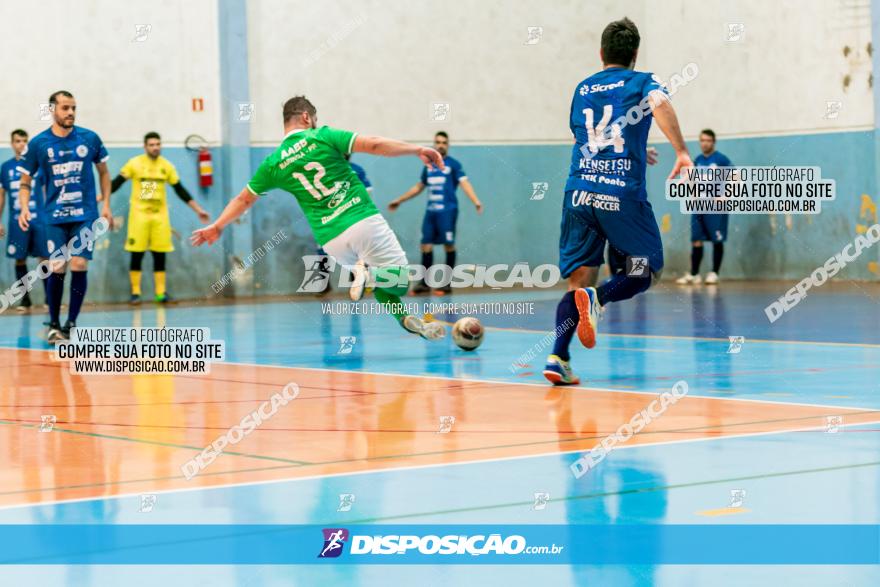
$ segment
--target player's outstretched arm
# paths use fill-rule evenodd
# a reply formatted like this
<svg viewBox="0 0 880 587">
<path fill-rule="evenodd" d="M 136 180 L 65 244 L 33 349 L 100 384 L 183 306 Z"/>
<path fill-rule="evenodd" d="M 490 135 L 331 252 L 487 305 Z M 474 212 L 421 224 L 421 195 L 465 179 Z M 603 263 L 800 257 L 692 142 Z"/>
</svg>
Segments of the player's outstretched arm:
<svg viewBox="0 0 880 587">
<path fill-rule="evenodd" d="M 3 211 L 5 207 L 5 190 L 0 186 L 0 238 L 3 238 L 5 235 L 5 230 L 3 226 L 2 221 Z M 12 215 L 12 211 L 14 208 L 10 206 L 10 216 Z"/>
<path fill-rule="evenodd" d="M 420 181 L 399 197 L 389 203 L 388 207 L 390 211 L 395 211 L 401 203 L 410 199 L 420 194 L 426 186 Z"/>
<path fill-rule="evenodd" d="M 191 195 L 182 184 L 182 182 L 178 182 L 172 185 L 175 194 L 195 212 L 203 224 L 210 222 L 210 216 Z"/>
<path fill-rule="evenodd" d="M 439 169 L 443 169 L 443 158 L 435 149 L 384 137 L 358 135 L 355 140 L 352 151 L 387 157 L 394 157 L 410 155 L 416 155 L 426 164 Z"/>
<path fill-rule="evenodd" d="M 463 190 L 469 199 L 471 200 L 475 207 L 478 214 L 482 214 L 483 206 L 481 202 L 477 196 L 473 188 L 471 183 L 465 178 L 463 178 L 460 183 Z"/>
<path fill-rule="evenodd" d="M 112 180 L 111 187 L 111 194 L 116 192 L 127 181 L 125 177 L 119 174 Z"/>
<path fill-rule="evenodd" d="M 209 225 L 204 228 L 193 231 L 190 241 L 193 246 L 199 246 L 206 243 L 210 245 L 217 241 L 221 234 L 224 227 L 238 218 L 248 210 L 257 200 L 258 196 L 245 187 L 237 196 L 230 201 L 215 222 Z"/>
<path fill-rule="evenodd" d="M 653 93 L 650 98 L 653 115 L 659 127 L 673 147 L 676 153 L 676 159 L 668 179 L 676 178 L 683 168 L 692 167 L 693 165 L 680 129 L 676 114 L 669 100 L 664 94 Z"/>
</svg>

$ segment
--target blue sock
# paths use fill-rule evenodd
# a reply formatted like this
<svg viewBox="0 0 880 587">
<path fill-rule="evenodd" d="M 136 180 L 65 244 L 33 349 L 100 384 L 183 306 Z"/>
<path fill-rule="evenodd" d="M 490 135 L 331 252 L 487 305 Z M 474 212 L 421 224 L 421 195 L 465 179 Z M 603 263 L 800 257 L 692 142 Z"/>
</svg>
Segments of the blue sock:
<svg viewBox="0 0 880 587">
<path fill-rule="evenodd" d="M 652 281 L 650 277 L 629 277 L 622 273 L 619 273 L 612 276 L 597 288 L 597 295 L 600 305 L 604 305 L 609 302 L 617 302 L 629 299 L 642 292 L 647 290 L 650 286 Z"/>
<path fill-rule="evenodd" d="M 48 298 L 47 302 L 49 307 L 50 323 L 55 324 L 59 323 L 60 308 L 63 295 L 65 277 L 65 273 L 57 273 L 53 272 L 48 279 Z"/>
<path fill-rule="evenodd" d="M 27 266 L 23 264 L 21 265 L 16 263 L 14 267 L 15 267 L 15 276 L 17 281 L 22 280 L 27 273 Z M 30 300 L 29 291 L 26 290 L 24 294 L 21 299 L 22 303 L 26 303 Z"/>
<path fill-rule="evenodd" d="M 569 291 L 564 294 L 557 307 L 556 320 L 556 331 L 557 335 L 554 342 L 553 353 L 562 359 L 566 361 L 570 360 L 569 348 L 572 337 L 576 331 L 576 327 L 579 320 L 579 316 L 574 299 L 574 291 Z"/>
<path fill-rule="evenodd" d="M 85 297 L 87 286 L 87 271 L 72 271 L 71 291 L 70 296 L 70 302 L 68 320 L 72 322 L 76 322 Z"/>
</svg>

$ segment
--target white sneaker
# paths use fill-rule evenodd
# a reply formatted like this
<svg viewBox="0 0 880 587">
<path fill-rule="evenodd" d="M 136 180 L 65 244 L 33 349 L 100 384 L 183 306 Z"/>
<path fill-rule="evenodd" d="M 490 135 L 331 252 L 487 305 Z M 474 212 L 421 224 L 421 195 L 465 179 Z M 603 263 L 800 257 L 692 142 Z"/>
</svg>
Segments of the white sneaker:
<svg viewBox="0 0 880 587">
<path fill-rule="evenodd" d="M 720 280 L 716 272 L 708 272 L 704 283 L 710 285 L 717 285 Z"/>
<path fill-rule="evenodd" d="M 686 274 L 681 277 L 674 282 L 679 285 L 698 285 L 702 283 L 701 275 L 697 274 L 697 275 Z"/>
<path fill-rule="evenodd" d="M 401 322 L 404 329 L 411 333 L 416 334 L 428 340 L 438 340 L 444 338 L 446 334 L 446 330 L 441 324 L 434 322 L 426 322 L 417 316 L 411 315 L 406 315 Z"/>
<path fill-rule="evenodd" d="M 349 292 L 351 301 L 358 301 L 363 298 L 369 272 L 364 263 L 365 262 L 359 260 L 352 268 L 353 280 Z"/>
</svg>

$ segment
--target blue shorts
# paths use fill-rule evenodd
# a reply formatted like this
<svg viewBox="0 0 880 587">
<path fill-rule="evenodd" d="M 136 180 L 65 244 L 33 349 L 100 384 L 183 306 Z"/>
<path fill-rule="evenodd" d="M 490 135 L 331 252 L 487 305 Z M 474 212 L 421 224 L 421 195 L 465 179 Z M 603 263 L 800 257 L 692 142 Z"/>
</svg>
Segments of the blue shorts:
<svg viewBox="0 0 880 587">
<path fill-rule="evenodd" d="M 700 241 L 723 242 L 727 239 L 729 216 L 725 214 L 696 214 L 691 216 L 691 241 L 695 242 Z"/>
<path fill-rule="evenodd" d="M 436 211 L 426 212 L 423 222 L 422 229 L 422 237 L 421 244 L 437 244 L 450 245 L 454 244 L 455 238 L 455 232 L 458 212 L 457 208 L 452 210 Z"/>
<path fill-rule="evenodd" d="M 47 240 L 47 248 L 50 254 L 62 246 L 66 246 L 69 249 L 65 258 L 69 260 L 70 257 L 81 257 L 91 261 L 94 248 L 94 239 L 86 241 L 82 238 L 82 229 L 87 228 L 91 231 L 94 220 L 87 221 L 78 221 L 59 224 L 46 224 Z"/>
<path fill-rule="evenodd" d="M 561 226 L 559 267 L 563 277 L 568 278 L 579 266 L 598 267 L 603 263 L 606 242 L 610 245 L 608 259 L 613 274 L 625 270 L 627 257 L 646 257 L 649 271 L 656 274 L 662 269 L 664 261 L 661 236 L 650 202 L 582 191 L 568 191 L 565 195 Z"/>
<path fill-rule="evenodd" d="M 47 247 L 47 238 L 45 224 L 40 220 L 31 220 L 28 231 L 24 231 L 18 226 L 17 215 L 8 225 L 6 256 L 13 259 L 22 260 L 28 257 L 39 257 L 48 258 L 49 254 Z"/>
</svg>

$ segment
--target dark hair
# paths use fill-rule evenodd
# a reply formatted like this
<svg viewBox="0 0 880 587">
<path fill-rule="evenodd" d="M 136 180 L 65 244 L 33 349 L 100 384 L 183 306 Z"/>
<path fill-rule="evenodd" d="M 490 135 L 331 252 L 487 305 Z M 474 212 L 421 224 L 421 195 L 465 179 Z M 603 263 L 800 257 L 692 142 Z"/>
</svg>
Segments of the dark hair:
<svg viewBox="0 0 880 587">
<path fill-rule="evenodd" d="M 636 25 L 629 19 L 625 17 L 620 20 L 611 22 L 604 30 L 601 37 L 601 48 L 604 63 L 626 66 L 630 65 L 633 61 L 640 44 L 640 36 Z"/>
<path fill-rule="evenodd" d="M 156 139 L 161 141 L 161 137 L 158 133 L 154 131 L 150 131 L 144 135 L 144 143 L 146 144 L 147 141 L 151 139 Z"/>
<path fill-rule="evenodd" d="M 439 131 L 435 133 L 435 139 L 437 136 L 441 136 L 447 139 L 447 142 L 449 138 L 447 133 L 444 131 Z"/>
<path fill-rule="evenodd" d="M 28 138 L 28 134 L 25 130 L 18 128 L 20 129 L 16 129 L 11 132 L 11 138 L 13 141 L 16 136 L 21 136 L 25 138 L 26 139 Z"/>
<path fill-rule="evenodd" d="M 287 123 L 290 119 L 299 114 L 306 112 L 314 119 L 316 116 L 316 107 L 304 96 L 296 96 L 286 101 L 283 107 L 283 117 L 284 123 Z"/>
<path fill-rule="evenodd" d="M 63 90 L 59 90 L 61 91 L 57 91 L 50 95 L 49 100 L 49 104 L 56 104 L 57 102 L 58 96 L 62 96 L 70 98 L 74 97 L 70 92 Z"/>
<path fill-rule="evenodd" d="M 710 136 L 714 143 L 716 140 L 716 135 L 714 131 L 710 129 L 704 129 L 699 133 L 702 135 L 704 134 Z"/>
</svg>

